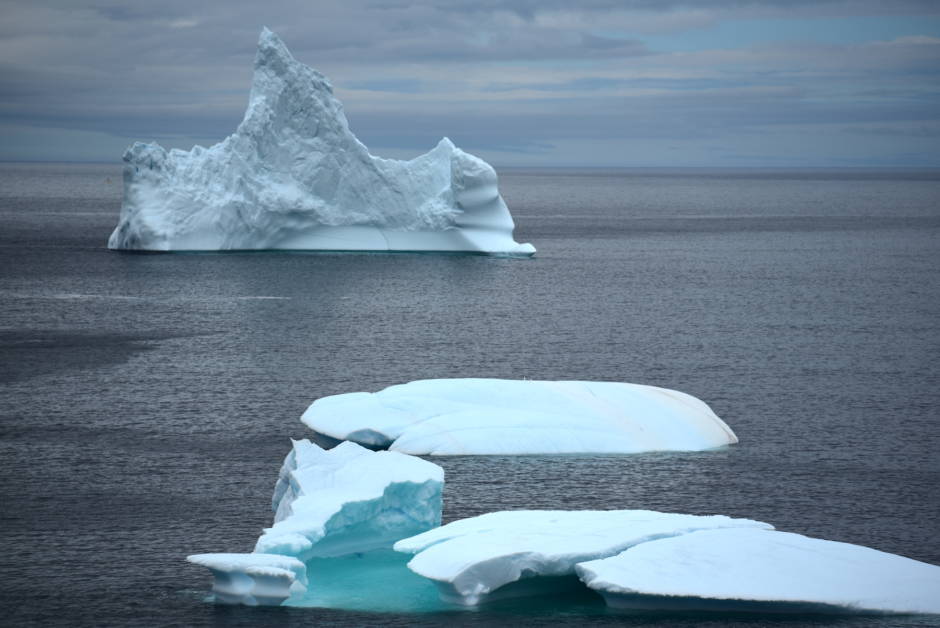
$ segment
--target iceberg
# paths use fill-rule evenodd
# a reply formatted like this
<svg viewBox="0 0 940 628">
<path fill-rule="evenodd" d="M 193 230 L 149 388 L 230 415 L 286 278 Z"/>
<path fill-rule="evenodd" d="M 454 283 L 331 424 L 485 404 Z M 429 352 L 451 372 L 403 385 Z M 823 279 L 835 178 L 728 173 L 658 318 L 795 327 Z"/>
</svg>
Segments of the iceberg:
<svg viewBox="0 0 940 628">
<path fill-rule="evenodd" d="M 529 256 L 536 250 L 530 245 L 513 241 L 514 222 L 498 190 L 496 171 L 486 162 L 455 147 L 447 137 L 428 153 L 406 162 L 373 156 L 350 130 L 340 102 L 334 97 L 331 84 L 322 74 L 295 60 L 282 41 L 266 27 L 259 38 L 248 108 L 235 133 L 213 147 L 167 150 L 155 143 L 134 143 L 124 154 L 124 195 L 119 222 L 107 243 L 110 249 L 161 251 L 274 250 L 409 251 L 464 252 Z"/>
<path fill-rule="evenodd" d="M 590 511 L 501 511 L 455 521 L 440 528 L 443 470 L 433 463 L 395 451 L 372 451 L 348 440 L 327 451 L 307 440 L 298 440 L 284 460 L 273 494 L 274 524 L 259 537 L 254 553 L 195 554 L 187 559 L 212 571 L 214 601 L 229 604 L 299 606 L 387 612 L 438 612 L 509 598 L 528 597 L 580 603 L 597 591 L 610 607 L 656 611 L 699 610 L 763 612 L 900 613 L 940 613 L 940 567 L 865 547 L 775 531 L 769 523 L 719 515 L 706 516 L 638 510 Z"/>
<path fill-rule="evenodd" d="M 426 582 L 413 576 L 405 567 L 403 558 L 391 550 L 394 542 L 440 525 L 444 472 L 438 465 L 397 452 L 369 450 L 349 441 L 327 451 L 306 440 L 293 441 L 293 446 L 283 462 L 272 498 L 274 522 L 257 540 L 254 553 L 196 554 L 186 560 L 210 569 L 214 577 L 213 591 L 217 602 L 252 605 L 294 605 L 341 606 L 352 601 L 369 606 L 347 588 L 352 577 L 381 586 L 406 588 L 405 599 L 427 599 Z M 381 608 L 395 608 L 403 602 L 383 598 L 373 602 Z M 308 591 L 308 579 L 317 585 Z"/>
<path fill-rule="evenodd" d="M 327 451 L 307 440 L 293 441 L 293 449 L 285 458 L 273 496 L 274 524 L 263 532 L 256 544 L 255 553 L 292 556 L 304 561 L 314 557 L 334 557 L 392 547 L 394 541 L 440 526 L 444 472 L 439 466 L 418 458 L 391 451 L 374 452 L 349 441 Z"/>
<path fill-rule="evenodd" d="M 407 565 L 412 571 L 433 581 L 437 586 L 442 600 L 464 606 L 472 606 L 502 598 L 544 594 L 560 590 L 583 588 L 576 575 L 575 566 L 586 561 L 613 556 L 637 544 L 700 530 L 720 528 L 773 528 L 767 524 L 746 519 L 735 519 L 724 516 L 700 516 L 639 510 L 611 511 L 500 511 L 457 521 L 395 543 L 394 550 L 416 555 Z"/>
<path fill-rule="evenodd" d="M 269 554 L 210 553 L 187 556 L 189 562 L 209 568 L 214 577 L 213 590 L 215 601 L 222 604 L 267 605 L 279 605 L 293 594 L 304 593 L 307 585 L 306 568 L 303 562 L 295 558 Z"/>
<path fill-rule="evenodd" d="M 581 563 L 576 568 L 578 575 L 591 588 L 601 593 L 609 606 L 633 609 L 660 610 L 679 610 L 919 613 L 940 613 L 940 567 L 862 546 L 808 537 L 792 533 L 747 529 L 722 529 L 696 532 L 635 546 L 613 557 Z"/>
<path fill-rule="evenodd" d="M 701 451 L 738 442 L 732 430 L 701 400 L 677 391 L 643 385 L 609 382 L 476 379 L 433 379 L 392 386 L 375 393 L 358 392 L 324 397 L 311 403 L 301 420 L 330 443 L 350 440 L 371 448 L 383 448 L 415 455 L 624 453 L 655 451 Z"/>
</svg>

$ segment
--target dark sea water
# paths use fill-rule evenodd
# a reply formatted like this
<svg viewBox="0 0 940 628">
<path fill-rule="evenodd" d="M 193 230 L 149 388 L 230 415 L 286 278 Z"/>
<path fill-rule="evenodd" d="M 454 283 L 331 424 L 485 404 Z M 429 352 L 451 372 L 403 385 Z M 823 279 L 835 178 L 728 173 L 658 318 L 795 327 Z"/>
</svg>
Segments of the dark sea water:
<svg viewBox="0 0 940 628">
<path fill-rule="evenodd" d="M 692 615 L 633 615 L 608 612 L 596 597 L 429 615 L 408 615 L 312 609 L 219 607 L 205 602 L 209 573 L 183 561 L 190 552 L 250 551 L 261 528 L 270 524 L 269 498 L 289 439 L 307 435 L 298 417 L 310 402 L 323 395 L 382 387 L 419 378 L 471 376 L 629 381 L 679 389 L 706 400 L 737 433 L 741 444 L 716 452 L 629 456 L 436 458 L 447 471 L 444 521 L 507 508 L 641 508 L 758 518 L 786 530 L 866 545 L 940 565 L 940 173 L 896 171 L 505 171 L 500 186 L 517 222 L 517 238 L 539 248 L 533 260 L 459 256 L 318 254 L 137 255 L 108 252 L 104 246 L 119 213 L 120 166 L 0 164 L 0 625 L 547 625 L 865 626 L 940 625 L 939 618 Z"/>
</svg>

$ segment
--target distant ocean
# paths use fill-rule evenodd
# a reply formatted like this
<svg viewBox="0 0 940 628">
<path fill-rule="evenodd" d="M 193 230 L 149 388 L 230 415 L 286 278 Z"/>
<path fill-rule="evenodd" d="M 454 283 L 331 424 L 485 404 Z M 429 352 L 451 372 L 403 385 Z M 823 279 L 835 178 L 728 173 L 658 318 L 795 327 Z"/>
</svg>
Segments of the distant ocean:
<svg viewBox="0 0 940 628">
<path fill-rule="evenodd" d="M 501 190 L 517 222 L 517 241 L 534 243 L 539 252 L 531 261 L 470 256 L 316 254 L 143 255 L 108 252 L 104 245 L 116 222 L 121 196 L 120 165 L 0 164 L 0 536 L 0 625 L 374 625 L 655 625 L 756 626 L 769 624 L 863 626 L 940 625 L 934 618 L 627 615 L 606 611 L 600 598 L 585 597 L 576 604 L 501 604 L 482 610 L 430 615 L 403 615 L 311 609 L 220 607 L 204 602 L 211 581 L 206 571 L 183 562 L 190 552 L 250 551 L 260 530 L 271 522 L 270 495 L 290 439 L 307 435 L 298 417 L 310 402 L 323 395 L 378 388 L 419 378 L 471 376 L 628 381 L 679 389 L 704 399 L 738 433 L 740 444 L 721 451 L 687 454 L 433 459 L 446 469 L 445 522 L 501 508 L 643 508 L 702 514 L 716 513 L 765 520 L 781 529 L 866 545 L 940 565 L 940 172 L 831 170 L 501 170 Z"/>
</svg>

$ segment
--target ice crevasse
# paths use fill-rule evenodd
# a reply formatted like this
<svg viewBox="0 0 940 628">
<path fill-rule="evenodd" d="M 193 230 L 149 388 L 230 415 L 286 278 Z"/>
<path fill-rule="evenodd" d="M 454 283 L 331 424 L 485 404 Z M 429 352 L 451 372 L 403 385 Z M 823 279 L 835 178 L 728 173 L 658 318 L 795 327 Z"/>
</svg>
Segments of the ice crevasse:
<svg viewBox="0 0 940 628">
<path fill-rule="evenodd" d="M 447 137 L 432 150 L 407 162 L 373 156 L 350 130 L 341 103 L 334 97 L 331 83 L 319 72 L 295 60 L 283 42 L 271 30 L 263 29 L 259 40 L 248 107 L 236 132 L 215 146 L 167 150 L 155 143 L 136 142 L 124 154 L 124 196 L 119 222 L 107 243 L 110 249 L 161 251 L 280 250 L 404 251 L 461 252 L 530 256 L 536 250 L 529 244 L 519 244 L 513 238 L 514 222 L 498 190 L 496 171 L 486 162 L 457 148 Z"/>
</svg>

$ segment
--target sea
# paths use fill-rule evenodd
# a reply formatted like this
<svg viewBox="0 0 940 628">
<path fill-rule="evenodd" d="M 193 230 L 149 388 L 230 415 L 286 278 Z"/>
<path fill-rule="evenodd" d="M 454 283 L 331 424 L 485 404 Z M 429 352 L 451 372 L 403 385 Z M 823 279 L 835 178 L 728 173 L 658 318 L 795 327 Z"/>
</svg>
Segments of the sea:
<svg viewBox="0 0 940 628">
<path fill-rule="evenodd" d="M 117 220 L 122 195 L 121 164 L 0 164 L 0 624 L 6 626 L 766 626 L 939 626 L 938 617 L 622 613 L 607 610 L 597 595 L 428 613 L 219 606 L 208 601 L 209 573 L 184 561 L 190 553 L 251 550 L 260 531 L 271 523 L 270 496 L 290 440 L 310 436 L 298 417 L 316 398 L 428 378 L 474 377 L 627 381 L 677 389 L 704 399 L 737 433 L 740 444 L 709 452 L 601 456 L 433 457 L 446 471 L 444 522 L 502 509 L 645 509 L 761 519 L 787 531 L 864 545 L 940 565 L 940 170 L 503 169 L 499 186 L 516 222 L 516 239 L 539 249 L 532 259 L 449 255 L 320 253 L 137 254 L 108 251 L 105 244 Z"/>
</svg>

